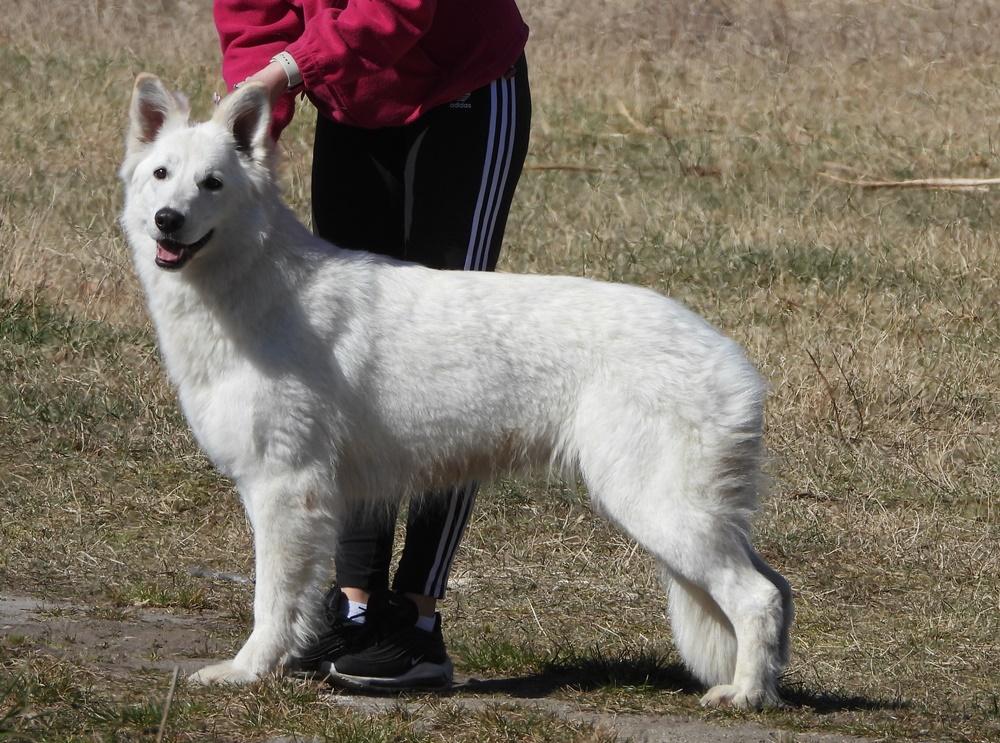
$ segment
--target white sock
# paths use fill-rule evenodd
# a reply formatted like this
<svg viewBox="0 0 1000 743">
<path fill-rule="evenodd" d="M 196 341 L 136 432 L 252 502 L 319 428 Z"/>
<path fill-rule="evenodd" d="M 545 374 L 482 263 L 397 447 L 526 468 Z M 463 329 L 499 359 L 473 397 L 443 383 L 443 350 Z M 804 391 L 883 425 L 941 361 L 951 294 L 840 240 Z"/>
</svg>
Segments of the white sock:
<svg viewBox="0 0 1000 743">
<path fill-rule="evenodd" d="M 436 616 L 435 615 L 427 616 L 420 615 L 415 624 L 417 628 L 427 632 L 433 632 L 434 629 Z"/>
<path fill-rule="evenodd" d="M 346 612 L 346 618 L 353 623 L 364 624 L 366 620 L 365 613 L 367 609 L 367 603 L 356 602 L 348 599 L 348 604 Z"/>
</svg>

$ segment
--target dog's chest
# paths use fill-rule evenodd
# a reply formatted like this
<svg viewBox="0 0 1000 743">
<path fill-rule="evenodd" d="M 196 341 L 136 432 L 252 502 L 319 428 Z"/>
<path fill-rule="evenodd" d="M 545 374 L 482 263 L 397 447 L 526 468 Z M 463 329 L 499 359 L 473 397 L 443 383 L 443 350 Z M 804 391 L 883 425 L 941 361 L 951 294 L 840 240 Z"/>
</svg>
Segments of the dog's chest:
<svg viewBox="0 0 1000 743">
<path fill-rule="evenodd" d="M 208 384 L 189 383 L 179 385 L 179 398 L 183 412 L 200 446 L 219 471 L 228 477 L 239 478 L 247 472 L 256 459 L 258 423 L 254 404 L 258 387 L 254 380 L 240 374 L 232 374 L 223 380 Z"/>
</svg>

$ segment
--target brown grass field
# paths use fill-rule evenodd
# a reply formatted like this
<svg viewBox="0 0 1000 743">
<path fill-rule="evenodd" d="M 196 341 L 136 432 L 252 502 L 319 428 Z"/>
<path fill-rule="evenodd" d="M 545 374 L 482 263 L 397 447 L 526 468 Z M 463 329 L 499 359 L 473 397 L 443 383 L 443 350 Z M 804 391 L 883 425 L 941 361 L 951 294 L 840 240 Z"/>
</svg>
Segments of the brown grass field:
<svg viewBox="0 0 1000 743">
<path fill-rule="evenodd" d="M 794 584 L 797 604 L 792 661 L 782 687 L 792 706 L 760 715 L 702 711 L 670 643 L 661 592 L 648 559 L 592 514 L 576 483 L 502 480 L 481 496 L 444 608 L 448 644 L 461 673 L 494 682 L 445 698 L 410 696 L 367 710 L 311 684 L 276 679 L 242 691 L 177 687 L 165 728 L 160 723 L 172 666 L 233 651 L 249 625 L 249 587 L 191 575 L 192 566 L 247 575 L 253 570 L 248 530 L 236 496 L 195 448 L 165 380 L 116 219 L 122 196 L 116 176 L 132 79 L 146 69 L 188 93 L 199 116 L 221 85 L 209 4 L 204 0 L 41 2 L 6 0 L 0 28 L 0 594 L 46 601 L 47 631 L 0 627 L 0 740 L 267 740 L 278 735 L 341 741 L 611 741 L 631 734 L 614 721 L 642 714 L 669 741 L 673 715 L 736 729 L 753 721 L 789 742 L 819 731 L 894 740 L 1000 741 L 1000 238 L 1000 206 L 993 191 L 865 191 L 818 177 L 831 161 L 872 177 L 1000 176 L 1000 6 L 990 0 L 761 0 L 524 0 L 535 112 L 531 149 L 509 224 L 502 270 L 574 274 L 647 285 L 684 301 L 743 343 L 773 385 L 767 430 L 772 487 L 755 527 L 762 553 Z M 284 140 L 286 197 L 306 216 L 312 113 L 305 104 Z M 105 651 L 150 613 L 191 633 L 172 645 L 169 634 L 113 661 Z"/>
</svg>

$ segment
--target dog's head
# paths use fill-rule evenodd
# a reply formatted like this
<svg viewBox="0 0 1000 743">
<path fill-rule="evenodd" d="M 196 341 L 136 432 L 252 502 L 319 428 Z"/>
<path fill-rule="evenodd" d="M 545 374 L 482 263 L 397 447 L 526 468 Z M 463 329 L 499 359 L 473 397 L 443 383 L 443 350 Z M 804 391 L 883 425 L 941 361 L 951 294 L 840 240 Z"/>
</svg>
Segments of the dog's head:
<svg viewBox="0 0 1000 743">
<path fill-rule="evenodd" d="M 261 84 L 247 84 L 222 100 L 211 120 L 190 126 L 188 101 L 182 96 L 168 91 L 157 77 L 142 73 L 136 80 L 131 103 L 125 158 L 119 174 L 125 184 L 126 200 L 122 221 L 132 243 L 136 262 L 153 261 L 160 269 L 179 270 L 201 251 L 210 251 L 217 228 L 240 215 L 234 213 L 238 204 L 253 201 L 253 194 L 270 185 L 273 145 L 269 137 L 270 109 L 267 91 Z"/>
</svg>

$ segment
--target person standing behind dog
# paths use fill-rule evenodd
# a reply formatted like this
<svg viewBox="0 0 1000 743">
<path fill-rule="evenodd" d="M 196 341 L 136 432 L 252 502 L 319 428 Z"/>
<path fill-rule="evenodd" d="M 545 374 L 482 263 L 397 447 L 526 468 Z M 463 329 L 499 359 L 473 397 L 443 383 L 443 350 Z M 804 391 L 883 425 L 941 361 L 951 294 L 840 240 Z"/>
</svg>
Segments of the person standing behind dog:
<svg viewBox="0 0 1000 743">
<path fill-rule="evenodd" d="M 524 49 L 529 32 L 513 0 L 214 0 L 214 17 L 223 52 L 223 76 L 231 89 L 247 79 L 263 82 L 272 94 L 272 135 L 275 141 L 294 116 L 295 96 L 302 91 L 318 110 L 312 165 L 312 211 L 316 234 L 341 247 L 378 253 L 440 269 L 493 270 L 497 262 L 509 210 L 528 146 L 531 106 Z M 295 660 L 299 670 L 322 672 L 351 686 L 426 686 L 450 684 L 453 669 L 445 648 L 436 601 L 444 597 L 449 572 L 475 500 L 475 482 L 417 499 L 410 506 L 403 552 L 390 591 L 389 578 L 395 520 L 357 514 L 344 526 L 335 554 L 337 581 L 326 598 L 328 629 Z"/>
</svg>

